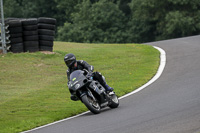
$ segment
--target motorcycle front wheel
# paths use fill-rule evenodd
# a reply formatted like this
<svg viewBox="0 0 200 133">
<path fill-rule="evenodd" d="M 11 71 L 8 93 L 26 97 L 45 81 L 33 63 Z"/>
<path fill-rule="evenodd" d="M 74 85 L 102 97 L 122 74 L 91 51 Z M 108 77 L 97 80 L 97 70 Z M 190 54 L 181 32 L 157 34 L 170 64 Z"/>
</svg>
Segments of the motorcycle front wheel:
<svg viewBox="0 0 200 133">
<path fill-rule="evenodd" d="M 99 104 L 96 100 L 97 99 L 94 99 L 88 96 L 89 95 L 85 95 L 82 97 L 82 101 L 85 105 L 91 112 L 95 114 L 99 114 L 101 109 L 100 105 Z"/>
</svg>

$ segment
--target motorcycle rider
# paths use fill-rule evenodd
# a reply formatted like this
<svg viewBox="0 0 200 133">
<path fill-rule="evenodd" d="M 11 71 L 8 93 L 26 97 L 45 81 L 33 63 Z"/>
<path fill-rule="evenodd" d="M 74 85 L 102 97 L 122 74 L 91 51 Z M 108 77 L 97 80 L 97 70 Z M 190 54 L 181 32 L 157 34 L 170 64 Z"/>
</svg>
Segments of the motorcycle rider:
<svg viewBox="0 0 200 133">
<path fill-rule="evenodd" d="M 77 70 L 81 70 L 85 69 L 90 73 L 88 74 L 94 78 L 94 80 L 97 80 L 106 90 L 106 92 L 110 92 L 114 89 L 106 84 L 104 76 L 100 75 L 102 74 L 98 72 L 93 72 L 94 68 L 93 66 L 89 65 L 86 61 L 80 60 L 76 60 L 76 58 L 74 54 L 70 53 L 71 54 L 66 54 L 64 58 L 64 61 L 68 68 L 67 72 L 68 82 L 69 84 L 70 79 L 70 75 L 73 71 Z M 77 97 L 72 94 L 71 95 L 71 100 L 75 100 L 74 101 L 78 100 Z"/>
</svg>

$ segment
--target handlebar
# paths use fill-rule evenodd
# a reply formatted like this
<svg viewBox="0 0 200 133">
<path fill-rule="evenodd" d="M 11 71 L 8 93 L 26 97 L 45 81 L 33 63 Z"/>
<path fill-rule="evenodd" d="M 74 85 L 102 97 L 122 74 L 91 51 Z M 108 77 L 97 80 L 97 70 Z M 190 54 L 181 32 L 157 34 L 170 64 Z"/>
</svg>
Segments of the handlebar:
<svg viewBox="0 0 200 133">
<path fill-rule="evenodd" d="M 88 70 L 84 69 L 83 68 L 84 74 L 87 78 L 93 77 L 93 72 L 88 72 Z"/>
</svg>

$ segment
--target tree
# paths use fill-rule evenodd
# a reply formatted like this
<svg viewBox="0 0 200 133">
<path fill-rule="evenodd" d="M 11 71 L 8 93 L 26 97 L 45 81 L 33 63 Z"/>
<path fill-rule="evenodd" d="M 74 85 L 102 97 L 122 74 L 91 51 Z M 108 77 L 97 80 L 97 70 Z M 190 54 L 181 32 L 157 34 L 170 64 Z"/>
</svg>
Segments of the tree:
<svg viewBox="0 0 200 133">
<path fill-rule="evenodd" d="M 156 10 L 157 6 L 155 2 L 154 1 L 156 0 L 144 0 L 142 1 L 138 0 L 134 0 L 129 4 L 131 11 L 131 18 L 129 22 L 128 23 L 129 30 L 127 31 L 129 34 L 129 40 L 131 40 L 133 42 L 140 43 L 152 41 L 155 39 L 156 29 L 156 24 L 158 20 L 156 18 Z"/>
<path fill-rule="evenodd" d="M 200 27 L 199 29 L 200 21 L 199 12 L 200 6 L 200 0 L 168 0 L 164 1 L 154 0 L 142 0 L 144 1 L 137 0 L 133 0 L 130 4 L 131 11 L 131 15 L 132 17 L 129 23 L 130 28 L 129 32 L 133 34 L 134 35 L 132 39 L 137 41 L 135 42 L 145 42 L 157 40 L 167 39 L 172 38 L 181 37 L 198 34 L 200 33 Z"/>
<path fill-rule="evenodd" d="M 32 1 L 28 0 L 6 0 L 4 4 L 5 13 L 5 17 L 14 17 L 23 18 L 40 17 L 42 16 L 47 17 L 55 17 L 57 12 L 56 5 L 57 5 L 55 1 L 53 0 L 49 0 L 48 2 L 44 0 L 36 0 Z"/>
<path fill-rule="evenodd" d="M 200 10 L 199 12 L 200 6 L 200 0 L 168 0 L 167 4 L 170 5 L 171 5 L 171 9 L 167 11 L 166 12 L 162 21 L 160 21 L 160 25 L 158 27 L 158 31 L 160 32 L 160 36 L 157 37 L 157 39 L 165 39 L 181 37 L 199 34 L 200 32 Z"/>
<path fill-rule="evenodd" d="M 5 17 L 29 18 L 46 17 L 52 17 L 57 19 L 58 33 L 58 40 L 67 41 L 86 42 L 119 43 L 126 43 L 133 42 L 140 43 L 172 38 L 181 37 L 200 34 L 200 0 L 166 0 L 162 1 L 158 0 L 92 0 L 36 0 L 32 1 L 28 0 L 4 0 L 4 11 Z"/>
<path fill-rule="evenodd" d="M 75 13 L 72 14 L 72 18 L 73 22 L 71 23 L 66 23 L 63 27 L 59 29 L 58 34 L 59 34 L 58 38 L 60 39 L 64 39 L 65 41 L 86 42 L 97 42 L 110 43 L 117 43 L 124 42 L 126 38 L 126 35 L 122 32 L 125 32 L 126 19 L 125 16 L 121 10 L 119 10 L 118 6 L 112 2 L 109 2 L 105 0 L 101 0 L 93 4 L 88 0 L 84 0 L 82 3 L 77 5 L 76 9 L 79 9 L 79 12 Z"/>
<path fill-rule="evenodd" d="M 71 14 L 78 11 L 75 9 L 76 5 L 82 2 L 82 0 L 54 0 L 56 1 L 56 5 L 57 11 L 58 12 L 57 17 L 59 19 L 58 23 L 59 22 L 61 23 L 58 25 L 62 25 L 66 22 L 70 22 L 71 24 L 72 20 Z"/>
<path fill-rule="evenodd" d="M 22 9 L 19 7 L 21 7 L 20 3 L 19 3 L 14 0 L 15 1 L 11 0 L 8 0 L 4 1 L 4 14 L 5 18 L 10 17 L 21 17 Z"/>
</svg>

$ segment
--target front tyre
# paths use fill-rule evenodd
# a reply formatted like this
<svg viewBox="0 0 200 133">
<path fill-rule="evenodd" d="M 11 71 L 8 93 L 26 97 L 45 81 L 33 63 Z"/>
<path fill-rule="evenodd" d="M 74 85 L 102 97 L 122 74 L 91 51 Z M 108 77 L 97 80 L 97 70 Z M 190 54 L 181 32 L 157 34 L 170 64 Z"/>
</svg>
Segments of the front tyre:
<svg viewBox="0 0 200 133">
<path fill-rule="evenodd" d="M 88 96 L 89 95 L 85 95 L 82 97 L 82 101 L 85 105 L 91 112 L 95 114 L 99 114 L 101 109 L 98 102 L 97 103 L 96 99 L 94 99 Z"/>
</svg>

